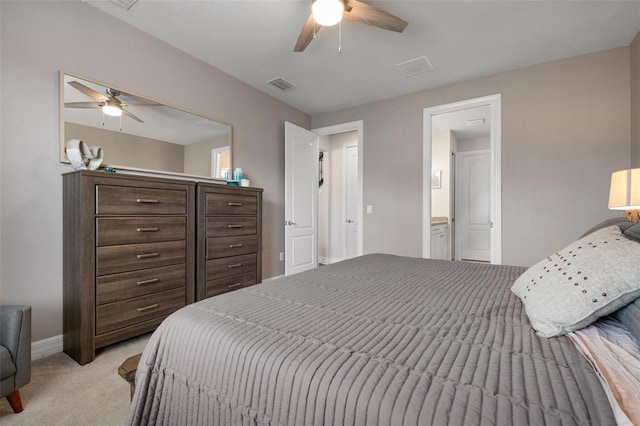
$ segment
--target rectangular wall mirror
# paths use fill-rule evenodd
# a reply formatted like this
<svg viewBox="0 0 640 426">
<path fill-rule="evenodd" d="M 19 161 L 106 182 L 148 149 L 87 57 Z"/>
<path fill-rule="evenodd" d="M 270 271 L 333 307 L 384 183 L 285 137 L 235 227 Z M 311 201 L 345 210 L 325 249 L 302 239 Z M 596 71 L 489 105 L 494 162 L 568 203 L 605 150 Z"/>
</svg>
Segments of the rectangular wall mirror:
<svg viewBox="0 0 640 426">
<path fill-rule="evenodd" d="M 82 140 L 87 146 L 101 146 L 104 154 L 103 166 L 121 169 L 222 179 L 227 169 L 232 171 L 232 126 L 214 119 L 170 106 L 94 80 L 60 71 L 60 162 L 69 163 L 65 150 L 67 142 L 72 139 Z"/>
</svg>

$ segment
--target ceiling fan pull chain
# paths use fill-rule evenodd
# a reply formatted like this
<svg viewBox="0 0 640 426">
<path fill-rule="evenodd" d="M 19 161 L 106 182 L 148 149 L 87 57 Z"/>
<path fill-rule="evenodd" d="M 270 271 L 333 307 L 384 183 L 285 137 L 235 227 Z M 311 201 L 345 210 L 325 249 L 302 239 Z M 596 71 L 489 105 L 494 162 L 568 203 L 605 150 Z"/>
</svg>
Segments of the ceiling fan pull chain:
<svg viewBox="0 0 640 426">
<path fill-rule="evenodd" d="M 338 53 L 341 53 L 342 35 L 342 21 L 340 21 L 339 24 L 339 38 Z"/>
</svg>

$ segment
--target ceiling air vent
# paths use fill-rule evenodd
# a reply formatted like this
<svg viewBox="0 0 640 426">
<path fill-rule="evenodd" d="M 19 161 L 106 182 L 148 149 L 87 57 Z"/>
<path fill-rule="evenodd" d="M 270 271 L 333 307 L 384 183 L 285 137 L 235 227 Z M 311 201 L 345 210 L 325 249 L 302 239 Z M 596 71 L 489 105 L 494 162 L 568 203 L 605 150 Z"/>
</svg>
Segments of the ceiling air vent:
<svg viewBox="0 0 640 426">
<path fill-rule="evenodd" d="M 110 0 L 110 2 L 126 10 L 128 10 L 139 0 Z"/>
<path fill-rule="evenodd" d="M 430 71 L 434 69 L 434 68 L 429 60 L 426 56 L 423 56 L 418 58 L 413 59 L 397 64 L 397 66 L 401 73 L 405 76 L 412 76 L 424 72 Z"/>
<path fill-rule="evenodd" d="M 287 91 L 291 90 L 295 88 L 295 86 L 287 81 L 280 77 L 278 77 L 268 81 L 267 83 L 272 85 L 283 91 Z"/>
</svg>

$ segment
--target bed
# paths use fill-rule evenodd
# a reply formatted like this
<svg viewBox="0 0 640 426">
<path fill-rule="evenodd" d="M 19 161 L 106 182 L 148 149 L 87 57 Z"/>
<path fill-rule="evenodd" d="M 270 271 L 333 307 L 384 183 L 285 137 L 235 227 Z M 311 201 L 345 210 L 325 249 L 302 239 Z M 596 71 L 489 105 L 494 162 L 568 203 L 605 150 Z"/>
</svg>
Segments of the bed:
<svg viewBox="0 0 640 426">
<path fill-rule="evenodd" d="M 526 269 L 520 267 L 422 259 L 380 254 L 371 254 L 207 299 L 184 308 L 170 316 L 153 334 L 138 366 L 136 390 L 127 420 L 128 424 L 269 425 L 542 425 L 616 425 L 613 409 L 601 378 L 567 335 L 544 339 L 533 329 L 523 303 L 510 289 Z"/>
</svg>

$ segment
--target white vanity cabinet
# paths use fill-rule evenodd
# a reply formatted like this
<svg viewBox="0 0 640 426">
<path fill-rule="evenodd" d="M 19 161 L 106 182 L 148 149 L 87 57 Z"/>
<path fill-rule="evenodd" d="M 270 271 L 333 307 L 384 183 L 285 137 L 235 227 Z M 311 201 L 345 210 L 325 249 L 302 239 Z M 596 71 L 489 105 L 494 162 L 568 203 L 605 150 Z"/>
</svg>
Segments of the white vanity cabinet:
<svg viewBox="0 0 640 426">
<path fill-rule="evenodd" d="M 431 259 L 441 259 L 445 260 L 448 259 L 447 252 L 447 243 L 448 239 L 447 237 L 448 227 L 448 223 L 439 223 L 431 225 Z"/>
</svg>

